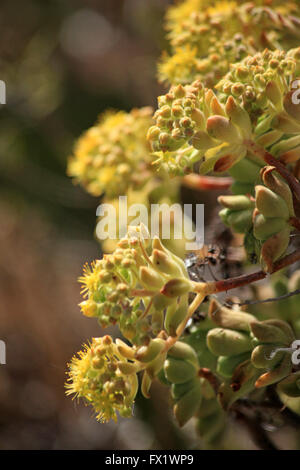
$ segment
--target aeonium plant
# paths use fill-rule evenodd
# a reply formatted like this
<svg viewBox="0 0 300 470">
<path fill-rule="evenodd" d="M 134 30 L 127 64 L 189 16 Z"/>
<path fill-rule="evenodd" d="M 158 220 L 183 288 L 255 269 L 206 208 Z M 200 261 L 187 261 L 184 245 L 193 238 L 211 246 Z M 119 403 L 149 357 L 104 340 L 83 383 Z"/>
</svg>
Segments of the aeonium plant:
<svg viewBox="0 0 300 470">
<path fill-rule="evenodd" d="M 162 58 L 159 65 L 160 78 L 170 84 L 170 90 L 158 98 L 158 109 L 153 113 L 148 107 L 126 113 L 110 112 L 80 138 L 70 160 L 68 172 L 92 194 L 114 204 L 120 195 L 126 195 L 133 203 L 143 201 L 147 207 L 154 202 L 180 202 L 180 188 L 182 184 L 201 191 L 226 190 L 218 199 L 220 220 L 244 246 L 243 274 L 214 280 L 192 276 L 178 240 L 161 241 L 159 237 L 151 238 L 145 225 L 129 226 L 126 237 L 102 246 L 104 253 L 102 258 L 84 267 L 81 309 L 84 316 L 97 319 L 101 329 L 115 325 L 117 339 L 108 335 L 93 338 L 71 362 L 69 369 L 68 393 L 90 404 L 101 422 L 131 416 L 134 402 L 139 386 L 145 398 L 150 398 L 152 381 L 158 381 L 169 389 L 174 416 L 181 427 L 194 417 L 197 432 L 207 447 L 221 448 L 229 418 L 236 417 L 246 423 L 257 445 L 263 448 L 275 448 L 261 425 L 271 407 L 277 422 L 294 424 L 300 414 L 300 386 L 298 352 L 300 335 L 299 304 L 299 270 L 300 252 L 297 246 L 297 236 L 300 229 L 300 96 L 298 84 L 300 78 L 299 1 L 285 3 L 274 0 L 232 2 L 205 0 L 185 0 L 168 9 L 166 20 L 170 50 Z M 219 294 L 236 289 L 239 296 L 244 296 L 241 287 L 251 285 L 252 299 L 227 301 Z M 248 269 L 250 264 L 259 265 L 254 271 Z M 266 280 L 262 287 L 256 282 Z"/>
</svg>

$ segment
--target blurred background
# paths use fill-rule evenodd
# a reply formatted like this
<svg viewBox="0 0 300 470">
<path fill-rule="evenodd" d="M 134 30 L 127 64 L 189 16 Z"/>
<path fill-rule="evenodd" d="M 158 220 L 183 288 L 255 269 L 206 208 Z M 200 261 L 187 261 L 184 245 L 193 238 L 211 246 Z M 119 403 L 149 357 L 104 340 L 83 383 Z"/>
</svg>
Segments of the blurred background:
<svg viewBox="0 0 300 470">
<path fill-rule="evenodd" d="M 94 123 L 100 113 L 107 108 L 125 109 L 154 104 L 161 90 L 156 80 L 156 62 L 164 45 L 163 40 L 162 19 L 168 0 L 54 0 L 47 2 L 43 0 L 2 0 L 0 12 L 0 78 L 7 84 L 7 105 L 0 105 L 0 339 L 6 342 L 7 365 L 0 365 L 0 449 L 181 449 L 195 446 L 193 426 L 182 432 L 177 429 L 167 405 L 168 395 L 159 386 L 154 387 L 151 400 L 137 399 L 134 418 L 104 425 L 98 423 L 94 418 L 92 410 L 65 397 L 66 364 L 88 339 L 103 334 L 97 322 L 83 317 L 78 308 L 80 287 L 77 281 L 84 263 L 100 256 L 100 247 L 94 239 L 97 199 L 89 196 L 66 176 L 66 161 L 72 150 L 74 141 L 83 131 Z"/>
</svg>

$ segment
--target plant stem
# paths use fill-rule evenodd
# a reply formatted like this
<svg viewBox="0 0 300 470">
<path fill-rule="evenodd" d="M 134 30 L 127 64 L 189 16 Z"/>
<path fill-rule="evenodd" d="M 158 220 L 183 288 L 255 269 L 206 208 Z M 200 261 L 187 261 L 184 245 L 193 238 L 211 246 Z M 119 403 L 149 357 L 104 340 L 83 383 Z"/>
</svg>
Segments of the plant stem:
<svg viewBox="0 0 300 470">
<path fill-rule="evenodd" d="M 299 231 L 300 231 L 300 219 L 296 217 L 292 217 L 289 219 L 289 223 L 295 228 Z"/>
<path fill-rule="evenodd" d="M 205 288 L 205 295 L 210 295 L 216 293 L 230 290 L 236 288 L 241 287 L 260 280 L 266 278 L 268 274 L 272 274 L 300 260 L 300 250 L 297 250 L 277 261 L 273 265 L 272 273 L 268 273 L 262 270 L 253 273 L 218 281 L 213 281 L 206 283 L 201 282 L 197 283 L 197 282 L 192 283 L 194 292 L 202 293 Z"/>
<path fill-rule="evenodd" d="M 293 192 L 300 202 L 300 183 L 298 179 L 291 173 L 289 171 L 283 163 L 275 158 L 271 154 L 251 140 L 245 140 L 244 144 L 250 152 L 259 157 L 263 160 L 269 165 L 274 166 L 280 175 L 286 180 L 290 187 Z"/>
<path fill-rule="evenodd" d="M 183 177 L 183 185 L 192 189 L 199 190 L 221 190 L 228 189 L 231 185 L 233 183 L 233 179 L 230 177 L 217 177 L 200 175 L 193 173 L 190 174 Z"/>
</svg>

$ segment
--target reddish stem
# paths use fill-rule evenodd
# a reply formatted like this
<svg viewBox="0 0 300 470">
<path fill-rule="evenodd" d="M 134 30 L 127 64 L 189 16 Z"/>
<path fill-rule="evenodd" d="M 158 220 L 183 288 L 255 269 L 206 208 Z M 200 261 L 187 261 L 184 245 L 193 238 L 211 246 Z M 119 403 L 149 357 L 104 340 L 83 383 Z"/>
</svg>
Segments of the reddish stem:
<svg viewBox="0 0 300 470">
<path fill-rule="evenodd" d="M 296 217 L 292 217 L 289 219 L 289 223 L 299 231 L 300 231 L 300 219 Z"/>
<path fill-rule="evenodd" d="M 234 180 L 230 177 L 217 177 L 200 175 L 193 173 L 183 176 L 183 184 L 187 187 L 198 190 L 221 190 L 228 189 L 232 184 Z"/>
<path fill-rule="evenodd" d="M 244 275 L 232 278 L 209 283 L 207 284 L 211 284 L 211 293 L 215 293 L 225 291 L 244 286 L 249 284 L 266 278 L 268 274 L 272 274 L 300 260 L 300 250 L 297 250 L 277 261 L 273 264 L 273 268 L 271 273 L 267 273 L 261 270 L 254 273 Z"/>
</svg>

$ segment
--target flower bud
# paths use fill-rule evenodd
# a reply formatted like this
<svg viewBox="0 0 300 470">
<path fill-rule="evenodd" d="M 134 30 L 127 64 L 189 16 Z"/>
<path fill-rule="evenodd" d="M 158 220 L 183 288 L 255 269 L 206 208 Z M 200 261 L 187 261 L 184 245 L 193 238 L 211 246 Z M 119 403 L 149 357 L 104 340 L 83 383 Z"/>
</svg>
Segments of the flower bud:
<svg viewBox="0 0 300 470">
<path fill-rule="evenodd" d="M 225 109 L 228 116 L 231 119 L 232 123 L 239 127 L 245 138 L 251 136 L 252 127 L 250 118 L 248 113 L 239 105 L 236 102 L 232 96 L 229 96 L 226 103 Z"/>
<path fill-rule="evenodd" d="M 285 202 L 288 208 L 289 212 L 289 216 L 294 216 L 293 197 L 290 189 L 287 183 L 281 178 L 277 175 L 275 171 L 275 167 L 268 166 L 261 169 L 261 176 L 264 183 L 270 190 L 274 192 L 282 198 Z"/>
<path fill-rule="evenodd" d="M 273 358 L 273 353 L 276 347 L 275 345 L 270 345 L 264 344 L 266 345 L 260 345 L 256 346 L 252 352 L 251 357 L 251 361 L 253 365 L 257 368 L 265 368 L 270 369 L 280 363 L 284 355 L 280 350 Z"/>
<path fill-rule="evenodd" d="M 143 286 L 151 290 L 156 290 L 161 288 L 163 284 L 163 279 L 157 272 L 152 269 L 145 266 L 141 266 L 139 271 L 141 283 L 143 284 Z"/>
<path fill-rule="evenodd" d="M 282 256 L 283 256 L 287 249 L 289 244 L 291 228 L 288 225 L 279 232 L 273 235 L 266 240 L 263 244 L 261 248 L 261 257 L 266 268 L 266 272 L 272 272 L 273 267 L 273 263 L 278 260 Z M 271 218 L 267 220 L 272 220 Z"/>
<path fill-rule="evenodd" d="M 181 359 L 185 361 L 187 361 L 194 365 L 196 367 L 198 367 L 198 362 L 197 355 L 194 349 L 189 345 L 188 344 L 181 341 L 177 341 L 173 347 L 168 351 L 168 355 L 177 359 Z"/>
<path fill-rule="evenodd" d="M 157 269 L 163 273 L 171 275 L 175 277 L 178 276 L 182 275 L 182 272 L 179 266 L 164 252 L 160 250 L 155 249 L 154 248 L 153 253 L 151 258 L 154 265 Z"/>
<path fill-rule="evenodd" d="M 175 404 L 174 409 L 174 414 L 177 421 L 180 427 L 184 426 L 193 416 L 195 414 L 201 403 L 202 398 L 201 391 L 201 385 L 199 380 L 198 383 L 189 391 Z"/>
<path fill-rule="evenodd" d="M 152 383 L 152 379 L 149 376 L 147 372 L 148 371 L 144 371 L 141 386 L 141 391 L 144 397 L 146 398 L 150 398 L 150 396 L 149 391 Z"/>
<path fill-rule="evenodd" d="M 293 337 L 292 330 L 286 322 L 277 319 L 275 326 L 273 320 L 268 320 L 260 322 L 257 321 L 250 324 L 251 329 L 253 336 L 263 343 L 271 343 L 275 344 L 278 343 L 285 346 L 289 345 Z"/>
<path fill-rule="evenodd" d="M 232 228 L 235 232 L 240 233 L 247 233 L 250 229 L 252 225 L 252 216 L 253 210 L 249 209 L 240 211 L 233 211 L 226 208 L 219 212 L 219 216 L 224 223 Z"/>
<path fill-rule="evenodd" d="M 172 384 L 171 387 L 171 393 L 172 397 L 174 400 L 178 400 L 181 398 L 188 392 L 196 385 L 199 383 L 199 379 L 200 378 L 196 377 L 186 382 L 178 384 Z"/>
<path fill-rule="evenodd" d="M 189 362 L 173 358 L 174 357 L 168 357 L 164 364 L 164 370 L 166 377 L 171 383 L 178 384 L 186 382 L 190 380 L 196 376 L 197 370 L 194 365 Z"/>
<path fill-rule="evenodd" d="M 215 115 L 208 118 L 207 121 L 207 130 L 209 135 L 214 138 L 221 141 L 221 142 L 225 142 L 237 144 L 241 141 L 241 137 L 235 125 L 228 119 L 222 116 Z"/>
<path fill-rule="evenodd" d="M 228 329 L 216 328 L 209 331 L 207 337 L 207 345 L 211 352 L 217 356 L 231 356 L 240 354 L 251 350 L 252 346 L 250 337 L 244 333 Z"/>
<path fill-rule="evenodd" d="M 140 366 L 138 364 L 127 362 L 123 362 L 119 361 L 117 364 L 118 368 L 122 374 L 127 375 L 135 374 L 140 370 Z"/>
<path fill-rule="evenodd" d="M 249 358 L 249 352 L 246 352 L 239 355 L 231 356 L 221 356 L 218 358 L 217 365 L 217 373 L 224 377 L 228 379 L 231 378 L 237 366 Z"/>
<path fill-rule="evenodd" d="M 188 305 L 184 303 L 183 305 L 177 306 L 177 304 L 169 306 L 167 309 L 165 317 L 165 321 L 164 323 L 165 329 L 170 336 L 176 336 L 176 333 L 177 329 L 181 323 L 185 320 L 187 313 L 188 309 Z"/>
<path fill-rule="evenodd" d="M 267 218 L 262 214 L 258 213 L 255 217 L 253 222 L 254 230 L 254 236 L 259 240 L 265 240 L 284 229 L 287 225 L 287 221 L 282 218 Z"/>
<path fill-rule="evenodd" d="M 119 352 L 122 356 L 132 360 L 134 358 L 135 354 L 134 349 L 118 338 L 117 337 L 116 342 L 117 348 Z"/>
<path fill-rule="evenodd" d="M 209 306 L 209 315 L 213 322 L 217 324 L 218 326 L 223 328 L 243 331 L 250 332 L 250 323 L 257 319 L 252 315 L 242 311 L 238 311 L 224 307 L 216 299 L 212 299 Z"/>
<path fill-rule="evenodd" d="M 256 203 L 256 207 L 265 217 L 289 219 L 289 210 L 285 201 L 283 198 L 265 186 L 258 185 L 255 187 Z"/>
<path fill-rule="evenodd" d="M 187 279 L 182 278 L 178 279 L 173 279 L 169 281 L 164 285 L 160 291 L 162 294 L 168 297 L 177 297 L 183 295 L 187 293 L 191 290 L 191 284 L 189 280 Z"/>
<path fill-rule="evenodd" d="M 242 195 L 236 196 L 232 196 L 228 195 L 230 196 L 219 196 L 217 200 L 218 200 L 219 204 L 220 204 L 229 209 L 231 209 L 235 211 L 238 211 L 246 209 L 253 207 L 253 204 L 249 197 Z"/>
<path fill-rule="evenodd" d="M 165 341 L 159 338 L 156 338 L 151 340 L 149 344 L 147 346 L 143 346 L 138 349 L 135 355 L 135 357 L 138 361 L 143 362 L 149 362 L 155 359 L 165 347 Z"/>
</svg>

